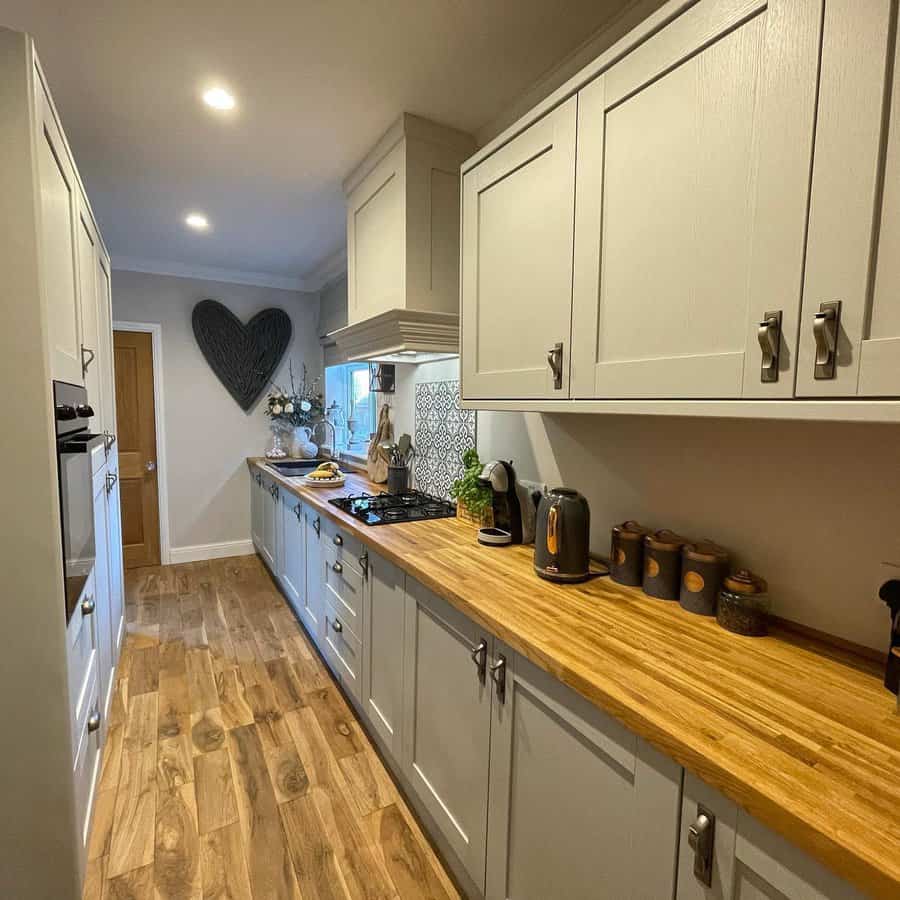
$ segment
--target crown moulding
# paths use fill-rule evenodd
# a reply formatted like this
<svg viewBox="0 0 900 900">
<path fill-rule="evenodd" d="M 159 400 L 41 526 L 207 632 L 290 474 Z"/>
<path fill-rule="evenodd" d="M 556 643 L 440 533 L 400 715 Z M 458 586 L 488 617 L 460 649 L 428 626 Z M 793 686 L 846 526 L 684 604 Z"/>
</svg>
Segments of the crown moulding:
<svg viewBox="0 0 900 900">
<path fill-rule="evenodd" d="M 341 357 L 349 361 L 370 359 L 397 354 L 423 354 L 422 360 L 411 356 L 408 362 L 418 362 L 436 358 L 457 355 L 459 350 L 459 314 L 405 309 L 392 309 L 355 324 L 351 324 L 328 335 L 327 340 L 336 343 Z"/>
</svg>

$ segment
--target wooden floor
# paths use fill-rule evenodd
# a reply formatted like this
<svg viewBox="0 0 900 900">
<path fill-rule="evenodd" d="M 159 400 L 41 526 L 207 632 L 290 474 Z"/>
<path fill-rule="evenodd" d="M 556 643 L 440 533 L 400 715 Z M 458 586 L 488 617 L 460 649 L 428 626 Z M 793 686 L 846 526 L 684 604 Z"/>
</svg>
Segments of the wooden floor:
<svg viewBox="0 0 900 900">
<path fill-rule="evenodd" d="M 84 897 L 92 900 L 202 898 L 206 900 L 268 900 L 272 898 L 378 898 L 455 898 L 459 896 L 384 769 L 376 753 L 258 558 L 239 558 L 129 571 L 127 579 L 127 635 L 110 715 L 109 730 L 91 834 Z"/>
</svg>

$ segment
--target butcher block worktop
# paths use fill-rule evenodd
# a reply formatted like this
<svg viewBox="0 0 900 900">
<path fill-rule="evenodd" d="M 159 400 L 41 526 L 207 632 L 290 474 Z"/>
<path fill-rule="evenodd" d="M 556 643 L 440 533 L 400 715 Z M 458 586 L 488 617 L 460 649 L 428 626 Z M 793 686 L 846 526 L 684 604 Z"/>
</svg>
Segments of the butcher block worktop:
<svg viewBox="0 0 900 900">
<path fill-rule="evenodd" d="M 451 519 L 368 527 L 326 502 L 332 497 L 382 489 L 358 475 L 349 475 L 341 488 L 308 488 L 278 475 L 260 459 L 251 459 L 285 488 L 359 538 L 513 648 L 613 716 L 783 836 L 868 893 L 881 897 L 900 897 L 900 717 L 894 712 L 896 699 L 883 688 L 879 666 L 866 659 L 786 632 L 759 639 L 726 633 L 714 620 L 687 613 L 676 603 L 657 600 L 601 576 L 581 585 L 559 586 L 540 580 L 532 571 L 532 546 L 484 547 L 476 543 L 473 526 Z"/>
</svg>

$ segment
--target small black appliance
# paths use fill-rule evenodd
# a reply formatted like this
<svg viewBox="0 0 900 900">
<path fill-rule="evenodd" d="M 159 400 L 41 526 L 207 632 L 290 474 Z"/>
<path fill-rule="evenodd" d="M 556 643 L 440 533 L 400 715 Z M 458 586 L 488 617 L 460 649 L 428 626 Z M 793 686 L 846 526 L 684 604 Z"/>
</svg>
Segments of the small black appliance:
<svg viewBox="0 0 900 900">
<path fill-rule="evenodd" d="M 539 576 L 547 580 L 559 582 L 577 582 L 585 580 L 590 574 L 589 540 L 590 532 L 590 513 L 587 501 L 579 492 L 565 488 L 555 488 L 543 497 L 538 508 L 535 544 L 534 569 Z"/>
<path fill-rule="evenodd" d="M 525 488 L 519 484 L 511 461 L 496 460 L 487 463 L 483 468 L 478 480 L 482 485 L 490 488 L 492 492 L 492 507 L 494 527 L 480 529 L 478 536 L 479 543 L 491 545 L 529 543 L 534 540 L 535 511 L 534 504 Z"/>
</svg>

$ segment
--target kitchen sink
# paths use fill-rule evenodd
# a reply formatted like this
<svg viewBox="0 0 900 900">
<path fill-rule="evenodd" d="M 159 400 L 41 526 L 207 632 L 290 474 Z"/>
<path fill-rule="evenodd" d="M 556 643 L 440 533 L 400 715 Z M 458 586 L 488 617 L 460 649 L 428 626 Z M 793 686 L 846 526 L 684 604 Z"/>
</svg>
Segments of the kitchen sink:
<svg viewBox="0 0 900 900">
<path fill-rule="evenodd" d="M 268 465 L 280 474 L 289 477 L 303 475 L 318 467 L 320 464 L 329 460 L 322 458 L 314 459 L 292 460 L 281 462 L 269 462 Z"/>
</svg>

